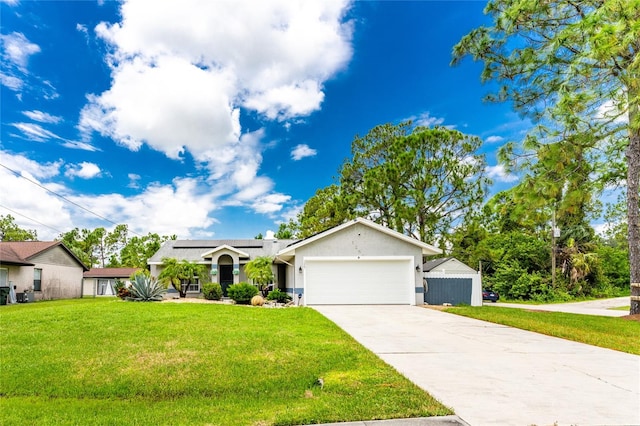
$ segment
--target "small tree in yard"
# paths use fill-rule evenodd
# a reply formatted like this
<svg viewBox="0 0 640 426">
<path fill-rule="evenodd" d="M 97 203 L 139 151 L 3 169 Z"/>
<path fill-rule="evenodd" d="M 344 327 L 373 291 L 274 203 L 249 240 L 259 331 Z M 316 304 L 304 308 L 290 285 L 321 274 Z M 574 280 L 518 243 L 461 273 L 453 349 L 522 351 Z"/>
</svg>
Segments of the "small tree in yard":
<svg viewBox="0 0 640 426">
<path fill-rule="evenodd" d="M 162 264 L 163 268 L 157 279 L 165 286 L 172 285 L 179 292 L 181 297 L 185 297 L 189 284 L 194 283 L 199 278 L 203 281 L 207 280 L 208 276 L 206 266 L 185 260 L 179 261 L 174 258 L 162 258 Z"/>
<path fill-rule="evenodd" d="M 262 257 L 257 257 L 246 264 L 245 269 L 247 276 L 253 283 L 258 285 L 263 295 L 265 298 L 269 290 L 268 285 L 273 283 L 274 278 L 272 267 L 273 259 L 268 256 L 260 256 Z"/>
</svg>

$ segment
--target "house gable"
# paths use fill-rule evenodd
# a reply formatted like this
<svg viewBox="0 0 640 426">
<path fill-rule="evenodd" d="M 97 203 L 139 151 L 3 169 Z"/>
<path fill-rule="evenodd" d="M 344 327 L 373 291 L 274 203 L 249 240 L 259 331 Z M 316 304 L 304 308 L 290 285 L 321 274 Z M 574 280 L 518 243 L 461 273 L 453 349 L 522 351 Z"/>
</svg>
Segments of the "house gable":
<svg viewBox="0 0 640 426">
<path fill-rule="evenodd" d="M 218 255 L 225 254 L 230 254 L 232 253 L 241 258 L 249 258 L 250 256 L 249 254 L 234 247 L 224 244 L 222 245 L 217 247 L 213 249 L 201 254 L 201 257 L 205 259 L 212 259 L 216 253 Z"/>
<path fill-rule="evenodd" d="M 387 241 L 399 240 L 411 245 L 418 247 L 423 255 L 433 255 L 443 253 L 438 248 L 407 236 L 398 232 L 377 224 L 367 219 L 362 218 L 358 218 L 350 221 L 293 244 L 277 253 L 277 257 L 281 260 L 285 260 L 293 258 L 296 254 L 296 250 L 315 243 L 321 240 L 330 241 L 332 235 L 337 234 L 347 234 L 353 237 L 365 235 L 380 234 L 387 236 Z M 363 245 L 364 250 L 370 249 Z M 357 228 L 356 232 L 351 228 Z M 378 239 L 382 237 L 378 235 Z"/>
</svg>

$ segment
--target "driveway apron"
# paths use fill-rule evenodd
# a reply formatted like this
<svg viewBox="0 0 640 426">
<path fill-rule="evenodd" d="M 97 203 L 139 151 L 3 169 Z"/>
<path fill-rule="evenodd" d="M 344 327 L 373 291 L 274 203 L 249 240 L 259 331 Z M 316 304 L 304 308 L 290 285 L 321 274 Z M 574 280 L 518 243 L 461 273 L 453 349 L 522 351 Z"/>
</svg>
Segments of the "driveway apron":
<svg viewBox="0 0 640 426">
<path fill-rule="evenodd" d="M 640 356 L 615 351 L 415 306 L 314 306 L 318 311 L 334 322 L 358 341 L 423 389 L 455 411 L 458 416 L 473 426 L 494 425 L 640 425 Z"/>
</svg>

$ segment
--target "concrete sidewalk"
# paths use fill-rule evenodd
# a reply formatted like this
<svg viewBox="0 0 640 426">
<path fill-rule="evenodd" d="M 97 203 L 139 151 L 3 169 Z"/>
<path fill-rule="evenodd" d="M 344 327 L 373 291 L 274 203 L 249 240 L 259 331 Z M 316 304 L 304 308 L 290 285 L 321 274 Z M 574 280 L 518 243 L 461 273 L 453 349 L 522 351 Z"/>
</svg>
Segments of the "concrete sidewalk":
<svg viewBox="0 0 640 426">
<path fill-rule="evenodd" d="M 640 357 L 633 355 L 574 342 L 415 306 L 316 306 L 317 310 L 333 321 L 363 345 L 446 405 L 453 408 L 459 417 L 473 426 L 496 425 L 591 425 L 640 425 Z"/>
<path fill-rule="evenodd" d="M 630 302 L 629 297 L 620 297 L 616 298 L 604 299 L 589 301 L 552 304 L 540 304 L 536 305 L 528 304 L 506 303 L 499 302 L 497 303 L 485 302 L 484 306 L 506 307 L 513 308 L 535 310 L 539 310 L 555 312 L 561 312 L 600 316 L 619 317 L 628 315 L 630 311 L 613 310 L 609 309 L 621 306 L 628 306 Z"/>
<path fill-rule="evenodd" d="M 403 419 L 385 420 L 378 420 L 364 421 L 323 424 L 318 426 L 470 426 L 457 416 L 453 415 L 454 416 L 444 416 L 424 418 Z"/>
</svg>

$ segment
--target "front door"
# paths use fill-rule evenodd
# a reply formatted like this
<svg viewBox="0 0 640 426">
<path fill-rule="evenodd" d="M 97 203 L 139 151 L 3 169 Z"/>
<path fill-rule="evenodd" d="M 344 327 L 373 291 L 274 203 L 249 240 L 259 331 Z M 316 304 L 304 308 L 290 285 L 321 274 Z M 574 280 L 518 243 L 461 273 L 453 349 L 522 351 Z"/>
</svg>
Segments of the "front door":
<svg viewBox="0 0 640 426">
<path fill-rule="evenodd" d="M 222 287 L 223 296 L 227 297 L 227 291 L 228 287 L 234 283 L 233 269 L 233 265 L 219 265 L 220 281 L 221 289 Z"/>
</svg>

